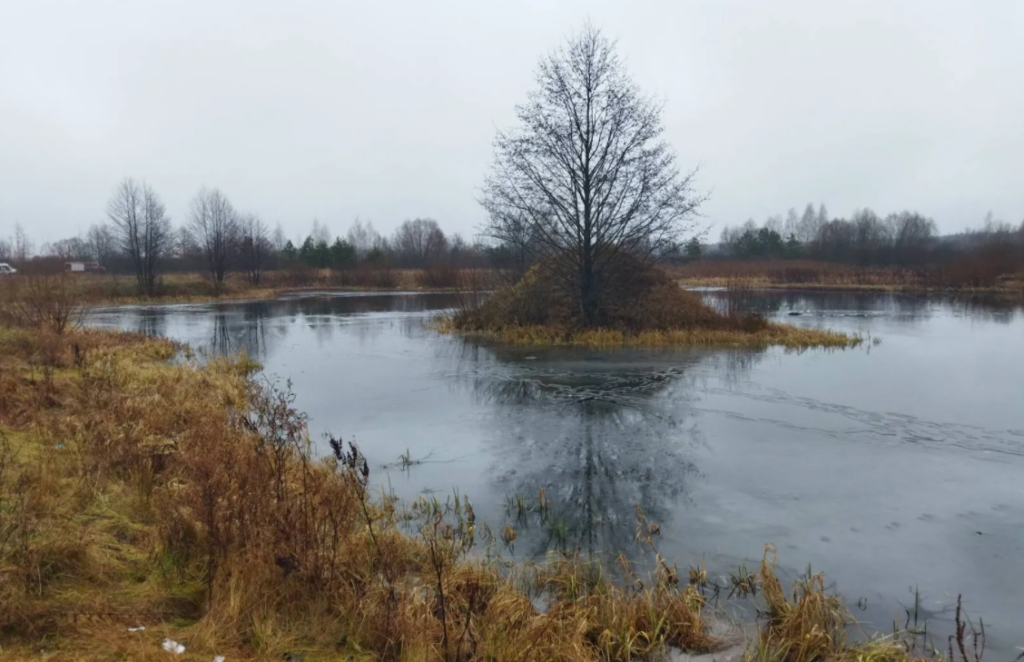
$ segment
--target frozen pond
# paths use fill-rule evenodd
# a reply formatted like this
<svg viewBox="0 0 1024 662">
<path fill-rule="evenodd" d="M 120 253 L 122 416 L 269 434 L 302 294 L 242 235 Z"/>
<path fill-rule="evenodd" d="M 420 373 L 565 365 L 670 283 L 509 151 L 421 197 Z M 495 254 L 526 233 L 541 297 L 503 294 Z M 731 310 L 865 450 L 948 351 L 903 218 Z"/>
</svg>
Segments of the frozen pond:
<svg viewBox="0 0 1024 662">
<path fill-rule="evenodd" d="M 786 322 L 851 331 L 882 339 L 854 350 L 801 352 L 697 349 L 608 351 L 495 347 L 439 336 L 422 325 L 435 311 L 454 305 L 449 295 L 327 295 L 249 303 L 96 310 L 91 323 L 159 334 L 189 342 L 200 352 L 247 352 L 280 381 L 290 380 L 316 440 L 325 431 L 355 439 L 376 466 L 380 484 L 409 500 L 423 493 L 470 495 L 479 518 L 498 528 L 508 519 L 507 498 L 545 490 L 565 531 L 563 543 L 595 553 L 633 552 L 636 504 L 662 528 L 661 551 L 684 568 L 705 558 L 710 573 L 723 573 L 745 562 L 754 571 L 765 543 L 775 544 L 787 575 L 824 569 L 865 627 L 890 632 L 919 585 L 931 631 L 948 630 L 957 593 L 962 592 L 972 618 L 984 617 L 993 659 L 1013 659 L 1024 642 L 1024 315 L 1018 308 L 894 295 L 768 292 L 751 294 L 751 302 Z M 542 554 L 552 541 L 552 531 L 536 526 L 520 530 L 517 554 Z M 403 471 L 395 462 L 405 451 L 416 464 Z"/>
</svg>

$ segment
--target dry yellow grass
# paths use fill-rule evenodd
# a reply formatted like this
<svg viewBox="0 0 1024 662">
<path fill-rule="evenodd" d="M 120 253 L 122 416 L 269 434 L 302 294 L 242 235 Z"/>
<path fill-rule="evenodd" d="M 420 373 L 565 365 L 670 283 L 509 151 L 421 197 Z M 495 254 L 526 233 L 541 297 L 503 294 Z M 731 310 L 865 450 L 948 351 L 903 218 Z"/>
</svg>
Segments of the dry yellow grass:
<svg viewBox="0 0 1024 662">
<path fill-rule="evenodd" d="M 734 278 L 724 277 L 694 277 L 677 279 L 682 288 L 727 288 L 740 286 L 746 289 L 785 290 L 813 292 L 875 292 L 882 293 L 895 292 L 942 295 L 947 294 L 983 294 L 1004 296 L 1012 299 L 1024 296 L 1024 279 L 1015 277 L 1006 279 L 999 286 L 983 287 L 960 287 L 954 288 L 913 284 L 838 282 L 811 283 L 782 281 L 774 282 L 764 277 Z"/>
<path fill-rule="evenodd" d="M 197 303 L 226 301 L 270 299 L 288 293 L 324 291 L 445 291 L 452 287 L 430 285 L 430 270 L 416 269 L 392 269 L 386 271 L 386 278 L 353 279 L 329 270 L 308 270 L 303 272 L 300 278 L 284 270 L 266 272 L 260 284 L 253 286 L 241 274 L 232 274 L 218 289 L 213 286 L 208 276 L 197 273 L 177 273 L 163 275 L 158 293 L 152 296 L 140 293 L 132 276 L 107 274 L 83 274 L 71 276 L 76 293 L 83 302 L 106 305 Z"/>
<path fill-rule="evenodd" d="M 911 654 L 906 646 L 892 638 L 877 638 L 851 644 L 848 639 L 848 627 L 855 622 L 840 596 L 827 592 L 823 573 L 795 580 L 789 599 L 775 572 L 776 551 L 770 544 L 766 549 L 758 574 L 766 609 L 757 640 L 747 651 L 746 662 L 907 662 L 926 659 Z"/>
<path fill-rule="evenodd" d="M 459 331 L 449 317 L 441 317 L 432 322 L 431 327 L 442 333 L 455 333 L 503 343 L 546 346 L 576 346 L 600 348 L 629 347 L 674 347 L 697 346 L 763 348 L 773 346 L 780 346 L 792 349 L 811 348 L 843 348 L 854 347 L 864 342 L 861 337 L 828 330 L 802 328 L 783 324 L 769 323 L 766 328 L 750 332 L 730 329 L 691 329 L 643 331 L 635 333 L 614 329 L 588 329 L 578 330 L 554 327 L 534 326 L 515 326 L 496 331 Z"/>
<path fill-rule="evenodd" d="M 981 256 L 973 266 L 982 266 L 983 277 L 976 268 L 964 269 L 965 265 L 927 266 L 915 268 L 897 267 L 873 267 L 807 260 L 702 260 L 678 267 L 669 267 L 665 270 L 683 287 L 733 287 L 739 285 L 746 288 L 833 291 L 972 293 L 983 293 L 1017 297 L 1024 295 L 1024 272 L 1001 272 Z M 974 264 L 968 259 L 966 267 Z"/>
</svg>

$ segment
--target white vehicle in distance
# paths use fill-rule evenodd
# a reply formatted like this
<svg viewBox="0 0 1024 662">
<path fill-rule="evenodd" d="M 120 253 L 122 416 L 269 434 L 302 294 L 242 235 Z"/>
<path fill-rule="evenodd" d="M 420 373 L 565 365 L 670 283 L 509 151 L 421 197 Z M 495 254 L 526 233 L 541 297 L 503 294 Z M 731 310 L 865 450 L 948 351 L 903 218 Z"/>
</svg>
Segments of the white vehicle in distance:
<svg viewBox="0 0 1024 662">
<path fill-rule="evenodd" d="M 17 270 L 12 267 L 6 263 L 0 263 L 0 276 L 13 275 L 17 273 Z"/>
</svg>

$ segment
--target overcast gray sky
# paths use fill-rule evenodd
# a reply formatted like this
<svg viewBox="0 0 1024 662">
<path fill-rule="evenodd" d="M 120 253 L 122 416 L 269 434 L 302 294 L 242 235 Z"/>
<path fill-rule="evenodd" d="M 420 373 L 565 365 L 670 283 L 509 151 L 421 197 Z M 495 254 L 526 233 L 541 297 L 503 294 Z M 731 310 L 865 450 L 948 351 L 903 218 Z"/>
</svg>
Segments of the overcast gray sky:
<svg viewBox="0 0 1024 662">
<path fill-rule="evenodd" d="M 867 205 L 881 213 L 912 207 L 934 217 L 944 233 L 979 224 L 987 209 L 1007 222 L 1024 219 L 1024 0 L 870 0 L 601 1 L 352 0 L 3 0 L 0 4 L 0 236 L 9 235 L 18 221 L 40 242 L 75 234 L 104 217 L 105 203 L 118 180 L 127 175 L 144 178 L 162 195 L 175 222 L 182 222 L 189 198 L 203 185 L 220 187 L 238 207 L 283 225 L 290 238 L 304 235 L 316 217 L 338 234 L 357 216 L 388 232 L 405 218 L 427 216 L 469 236 L 482 220 L 475 194 L 489 164 L 495 127 L 508 125 L 532 83 L 537 60 L 589 20 L 619 42 L 620 54 L 642 89 L 664 100 L 666 133 L 684 166 L 704 164 L 699 184 L 713 193 L 704 211 L 716 228 L 821 201 L 837 216 Z"/>
</svg>

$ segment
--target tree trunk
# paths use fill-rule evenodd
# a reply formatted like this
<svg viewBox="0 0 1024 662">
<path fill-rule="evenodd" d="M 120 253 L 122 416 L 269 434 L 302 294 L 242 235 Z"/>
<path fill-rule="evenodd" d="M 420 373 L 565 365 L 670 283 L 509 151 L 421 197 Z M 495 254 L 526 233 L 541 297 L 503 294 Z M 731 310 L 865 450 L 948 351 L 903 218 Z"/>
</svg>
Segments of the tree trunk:
<svg viewBox="0 0 1024 662">
<path fill-rule="evenodd" d="M 592 257 L 589 250 L 584 255 L 582 268 L 580 273 L 579 294 L 579 304 L 584 326 L 591 327 L 596 326 L 598 314 L 598 285 Z"/>
</svg>

